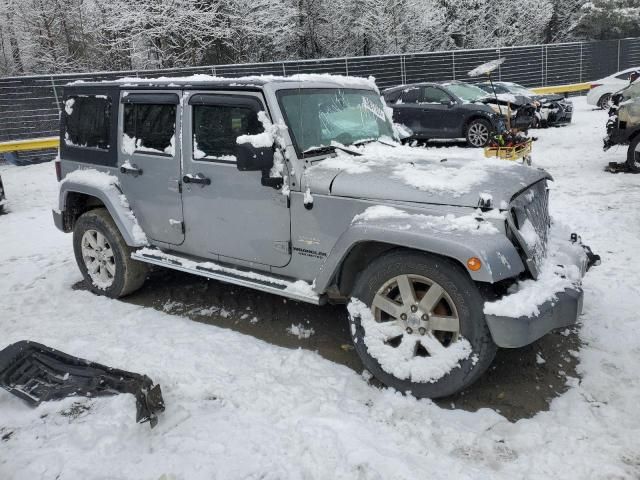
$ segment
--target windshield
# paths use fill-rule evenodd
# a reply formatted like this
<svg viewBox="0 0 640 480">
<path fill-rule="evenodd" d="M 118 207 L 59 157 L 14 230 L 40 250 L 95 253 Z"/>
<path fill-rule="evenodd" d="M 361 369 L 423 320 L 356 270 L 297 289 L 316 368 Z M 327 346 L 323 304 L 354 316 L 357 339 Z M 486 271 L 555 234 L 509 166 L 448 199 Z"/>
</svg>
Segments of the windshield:
<svg viewBox="0 0 640 480">
<path fill-rule="evenodd" d="M 524 95 L 525 96 L 529 96 L 534 95 L 534 93 L 525 87 L 521 85 L 513 83 L 502 83 L 501 85 L 505 87 L 508 91 L 514 94 Z"/>
<path fill-rule="evenodd" d="M 487 97 L 487 92 L 480 88 L 473 85 L 466 84 L 462 83 L 454 83 L 450 84 L 444 84 L 444 86 L 448 88 L 448 90 L 462 100 L 467 102 L 471 102 Z"/>
<path fill-rule="evenodd" d="M 277 96 L 288 127 L 299 152 L 302 153 L 313 148 L 331 146 L 333 141 L 346 146 L 366 140 L 374 140 L 384 137 L 393 138 L 392 127 L 386 116 L 380 97 L 374 91 L 351 89 L 332 88 L 328 89 L 304 89 L 282 90 L 278 92 Z"/>
</svg>

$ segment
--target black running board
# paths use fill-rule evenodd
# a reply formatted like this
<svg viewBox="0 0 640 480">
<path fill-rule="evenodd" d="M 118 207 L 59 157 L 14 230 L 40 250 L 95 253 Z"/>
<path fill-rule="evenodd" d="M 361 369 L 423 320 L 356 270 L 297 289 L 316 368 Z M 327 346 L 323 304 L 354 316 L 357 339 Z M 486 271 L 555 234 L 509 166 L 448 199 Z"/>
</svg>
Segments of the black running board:
<svg viewBox="0 0 640 480">
<path fill-rule="evenodd" d="M 270 275 L 223 266 L 209 261 L 199 262 L 173 254 L 166 253 L 156 249 L 144 248 L 132 253 L 132 258 L 139 261 L 185 272 L 228 283 L 282 296 L 295 300 L 318 305 L 322 304 L 323 299 L 310 289 L 291 289 L 292 282 L 284 278 Z"/>
<path fill-rule="evenodd" d="M 156 384 L 147 376 L 113 368 L 70 355 L 38 343 L 27 341 L 21 341 L 11 345 L 0 351 L 0 386 L 33 406 L 37 406 L 42 402 L 61 399 L 74 396 L 84 397 L 111 396 L 120 393 L 129 393 L 136 397 L 136 421 L 140 423 L 149 422 L 152 429 L 158 422 L 157 414 L 165 409 L 160 386 Z"/>
</svg>

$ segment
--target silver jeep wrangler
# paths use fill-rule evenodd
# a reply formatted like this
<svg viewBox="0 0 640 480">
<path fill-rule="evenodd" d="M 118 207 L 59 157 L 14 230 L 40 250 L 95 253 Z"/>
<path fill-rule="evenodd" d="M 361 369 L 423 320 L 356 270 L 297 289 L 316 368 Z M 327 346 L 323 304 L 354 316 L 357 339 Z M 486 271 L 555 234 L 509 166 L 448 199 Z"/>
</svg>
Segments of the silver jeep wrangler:
<svg viewBox="0 0 640 480">
<path fill-rule="evenodd" d="M 498 347 L 523 347 L 556 328 L 574 325 L 582 307 L 581 277 L 599 259 L 573 234 L 552 223 L 548 210 L 547 172 L 499 160 L 435 158 L 432 151 L 400 145 L 390 114 L 373 82 L 358 78 L 302 75 L 285 78 L 264 77 L 229 79 L 201 76 L 186 78 L 69 84 L 65 89 L 61 127 L 59 208 L 53 212 L 57 228 L 72 233 L 76 260 L 89 287 L 98 294 L 119 298 L 141 287 L 152 264 L 315 304 L 347 302 L 354 345 L 366 368 L 387 385 L 419 397 L 442 397 L 466 388 L 489 367 Z"/>
</svg>

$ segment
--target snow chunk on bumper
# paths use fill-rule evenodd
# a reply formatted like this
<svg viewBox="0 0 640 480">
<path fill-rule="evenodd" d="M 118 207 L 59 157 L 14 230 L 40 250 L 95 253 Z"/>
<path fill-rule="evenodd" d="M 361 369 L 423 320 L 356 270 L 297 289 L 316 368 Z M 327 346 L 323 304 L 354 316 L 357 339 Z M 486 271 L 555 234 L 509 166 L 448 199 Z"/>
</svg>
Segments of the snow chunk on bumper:
<svg viewBox="0 0 640 480">
<path fill-rule="evenodd" d="M 587 257 L 580 243 L 571 243 L 569 230 L 561 225 L 554 225 L 550 232 L 547 256 L 543 259 L 537 280 L 529 279 L 518 282 L 510 287 L 509 293 L 497 301 L 485 303 L 484 310 L 485 315 L 490 315 L 517 318 L 522 317 L 533 317 L 540 314 L 540 306 L 549 301 L 557 301 L 558 294 L 568 289 L 575 289 L 580 288 L 581 280 L 586 271 Z"/>
</svg>

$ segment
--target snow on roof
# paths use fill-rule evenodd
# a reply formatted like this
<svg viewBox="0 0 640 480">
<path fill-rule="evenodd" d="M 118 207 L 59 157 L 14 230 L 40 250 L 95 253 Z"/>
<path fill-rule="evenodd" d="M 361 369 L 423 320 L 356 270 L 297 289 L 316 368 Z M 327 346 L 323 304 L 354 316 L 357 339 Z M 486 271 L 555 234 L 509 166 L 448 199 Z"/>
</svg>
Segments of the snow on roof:
<svg viewBox="0 0 640 480">
<path fill-rule="evenodd" d="M 124 77 L 119 79 L 99 82 L 87 82 L 80 80 L 68 83 L 69 86 L 84 85 L 103 85 L 108 84 L 125 86 L 152 85 L 169 85 L 180 86 L 211 83 L 232 86 L 253 86 L 260 87 L 269 83 L 284 82 L 306 82 L 329 83 L 341 88 L 369 89 L 379 92 L 375 82 L 375 78 L 371 76 L 367 78 L 326 74 L 299 74 L 287 76 L 262 75 L 238 77 L 222 77 L 205 74 L 196 74 L 191 76 L 150 78 L 134 77 Z"/>
</svg>

